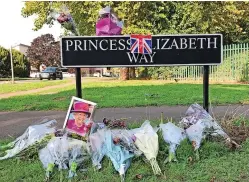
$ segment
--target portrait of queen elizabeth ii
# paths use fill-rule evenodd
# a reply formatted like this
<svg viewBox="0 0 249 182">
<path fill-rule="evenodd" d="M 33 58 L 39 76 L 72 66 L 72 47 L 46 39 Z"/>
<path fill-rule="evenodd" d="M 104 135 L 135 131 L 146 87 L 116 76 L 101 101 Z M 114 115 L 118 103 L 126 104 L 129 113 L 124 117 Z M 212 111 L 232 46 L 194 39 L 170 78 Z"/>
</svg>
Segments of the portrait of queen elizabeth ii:
<svg viewBox="0 0 249 182">
<path fill-rule="evenodd" d="M 73 98 L 71 102 L 67 116 L 64 124 L 64 128 L 66 128 L 66 130 L 72 133 L 75 133 L 81 136 L 86 136 L 86 135 L 90 130 L 93 123 L 92 118 L 92 114 L 93 114 L 96 103 L 95 103 L 81 99 L 74 97 Z"/>
</svg>

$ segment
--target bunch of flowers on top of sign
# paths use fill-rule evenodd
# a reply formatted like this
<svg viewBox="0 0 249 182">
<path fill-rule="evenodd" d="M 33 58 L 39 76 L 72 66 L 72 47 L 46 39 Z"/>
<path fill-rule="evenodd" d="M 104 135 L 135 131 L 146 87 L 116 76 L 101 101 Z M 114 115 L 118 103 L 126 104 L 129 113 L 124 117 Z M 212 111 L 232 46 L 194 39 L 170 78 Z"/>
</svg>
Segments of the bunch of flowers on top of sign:
<svg viewBox="0 0 249 182">
<path fill-rule="evenodd" d="M 96 34 L 97 36 L 112 35 L 121 35 L 122 30 L 123 26 L 123 22 L 121 20 L 120 22 L 118 18 L 114 13 L 108 5 L 107 7 L 106 7 L 99 11 L 99 18 L 96 24 Z"/>
<path fill-rule="evenodd" d="M 79 35 L 76 25 L 72 16 L 69 10 L 66 6 L 62 6 L 59 8 L 54 8 L 50 10 L 48 17 L 47 22 L 50 23 L 53 21 L 57 21 L 59 23 L 67 30 L 74 35 Z"/>
</svg>

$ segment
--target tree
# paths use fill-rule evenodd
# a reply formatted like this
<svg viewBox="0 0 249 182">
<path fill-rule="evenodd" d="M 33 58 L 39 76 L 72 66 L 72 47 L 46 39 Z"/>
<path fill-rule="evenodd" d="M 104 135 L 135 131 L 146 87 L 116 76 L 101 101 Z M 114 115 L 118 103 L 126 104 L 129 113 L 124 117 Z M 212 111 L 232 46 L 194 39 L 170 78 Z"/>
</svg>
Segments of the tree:
<svg viewBox="0 0 249 182">
<path fill-rule="evenodd" d="M 165 23 L 165 16 L 164 14 L 168 12 L 167 4 L 171 3 L 169 2 L 111 2 L 65 2 L 64 4 L 69 8 L 77 26 L 80 35 L 95 35 L 95 24 L 97 20 L 98 16 L 98 11 L 106 5 L 110 5 L 121 19 L 124 20 L 125 26 L 123 30 L 123 34 L 140 33 L 157 33 L 164 27 L 161 24 Z M 37 18 L 34 23 L 35 27 L 34 29 L 37 30 L 41 28 L 45 24 L 53 24 L 53 22 L 48 22 L 47 17 L 49 9 L 49 2 L 26 2 L 25 6 L 22 10 L 22 16 L 27 17 L 36 14 Z M 122 78 L 129 78 L 128 68 L 123 68 L 120 72 Z M 63 4 L 62 2 L 52 2 L 52 8 L 57 8 Z M 131 68 L 131 77 L 134 77 L 135 68 Z M 123 73 L 128 74 L 126 75 L 122 75 Z M 150 21 L 152 18 L 153 22 Z M 84 11 L 87 9 L 89 11 Z"/>
<path fill-rule="evenodd" d="M 116 2 L 88 2 L 53 2 L 52 5 L 48 2 L 26 2 L 22 10 L 22 14 L 25 18 L 35 14 L 38 15 L 34 23 L 35 27 L 33 28 L 36 30 L 40 29 L 45 24 L 54 23 L 47 21 L 47 17 L 49 8 L 57 8 L 64 4 L 69 8 L 78 28 L 80 35 L 95 35 L 95 24 L 98 17 L 98 11 L 106 5 L 110 5 L 116 13 L 124 22 L 123 34 L 140 33 L 148 34 L 149 33 L 153 34 L 166 33 L 221 33 L 225 34 L 225 41 L 237 41 L 244 32 L 248 33 L 248 13 L 249 2 L 200 2 L 156 2 L 146 1 L 136 2 L 132 1 Z"/>
<path fill-rule="evenodd" d="M 124 35 L 133 33 L 146 34 L 171 34 L 190 33 L 195 34 L 200 33 L 204 34 L 209 33 L 222 33 L 224 36 L 224 44 L 228 44 L 249 41 L 249 30 L 248 26 L 249 18 L 249 2 L 235 2 L 231 1 L 223 2 L 206 2 L 202 1 L 182 2 L 158 2 L 144 1 L 136 2 L 132 1 L 114 2 L 88 2 L 64 2 L 71 12 L 79 31 L 80 35 L 95 35 L 95 25 L 98 15 L 98 11 L 106 5 L 110 5 L 116 13 L 124 22 L 124 28 L 122 32 Z M 38 15 L 34 23 L 36 29 L 40 29 L 45 24 L 49 24 L 46 18 L 49 10 L 49 2 L 26 2 L 21 14 L 25 17 L 31 16 L 35 14 Z M 56 2 L 52 4 L 52 8 L 57 8 L 63 4 L 63 2 Z M 127 71 L 121 70 L 120 73 L 127 73 Z M 125 74 L 122 78 L 126 78 Z"/>
<path fill-rule="evenodd" d="M 29 58 L 31 65 L 35 67 L 39 70 L 39 66 L 42 64 L 44 64 L 47 66 L 60 66 L 60 49 L 59 42 L 55 42 L 54 38 L 52 34 L 46 34 L 36 38 L 32 41 L 31 45 L 27 52 L 27 57 Z"/>
<path fill-rule="evenodd" d="M 136 71 L 135 67 L 130 67 L 129 70 L 129 78 L 135 78 L 136 76 Z"/>
<path fill-rule="evenodd" d="M 172 8 L 172 12 L 170 20 L 170 24 L 168 28 L 163 30 L 162 33 L 178 34 L 183 33 L 201 34 L 214 33 L 219 33 L 223 34 L 224 38 L 224 44 L 236 43 L 244 40 L 243 36 L 246 32 L 249 33 L 248 29 L 245 22 L 247 22 L 248 26 L 248 14 L 249 2 L 231 2 L 233 1 L 225 2 L 208 2 L 175 2 Z"/>
<path fill-rule="evenodd" d="M 34 30 L 39 30 L 45 24 L 49 24 L 54 22 L 48 22 L 47 19 L 49 8 L 57 8 L 65 4 L 69 9 L 74 19 L 78 29 L 80 35 L 95 35 L 95 24 L 97 20 L 98 16 L 98 11 L 106 5 L 110 5 L 114 10 L 120 19 L 124 20 L 125 26 L 123 30 L 123 34 L 138 33 L 157 33 L 161 31 L 167 24 L 167 20 L 166 16 L 170 10 L 170 6 L 169 6 L 172 2 L 132 2 L 127 1 L 121 2 L 90 2 L 86 1 L 82 2 L 53 2 L 52 5 L 48 2 L 25 2 L 25 5 L 22 10 L 22 16 L 27 17 L 34 15 L 34 14 L 38 15 L 34 23 Z"/>
<path fill-rule="evenodd" d="M 130 76 L 129 78 L 129 68 L 120 68 L 120 79 L 123 80 L 129 80 Z"/>
<path fill-rule="evenodd" d="M 0 77 L 6 77 L 10 75 L 10 68 L 11 70 L 10 61 L 10 55 L 8 50 L 1 46 L 0 47 L 0 63 L 1 61 L 0 68 Z"/>
<path fill-rule="evenodd" d="M 14 76 L 17 77 L 29 77 L 30 71 L 30 64 L 26 56 L 20 52 L 16 50 L 12 50 L 12 56 L 14 68 Z"/>
<path fill-rule="evenodd" d="M 14 76 L 17 77 L 28 77 L 29 75 L 30 69 L 30 65 L 27 59 L 24 54 L 16 50 L 12 50 L 12 55 L 14 70 Z M 5 48 L 0 46 L 0 63 L 1 61 L 0 68 L 0 77 L 7 77 L 11 76 L 11 65 L 10 54 L 9 50 L 5 49 Z"/>
</svg>

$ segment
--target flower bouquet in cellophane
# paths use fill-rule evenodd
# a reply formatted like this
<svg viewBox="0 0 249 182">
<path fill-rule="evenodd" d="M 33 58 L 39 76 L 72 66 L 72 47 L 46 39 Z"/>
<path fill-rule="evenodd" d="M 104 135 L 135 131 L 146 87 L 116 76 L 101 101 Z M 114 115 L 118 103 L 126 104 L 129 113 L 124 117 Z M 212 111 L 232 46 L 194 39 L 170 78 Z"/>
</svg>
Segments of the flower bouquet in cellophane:
<svg viewBox="0 0 249 182">
<path fill-rule="evenodd" d="M 10 158 L 16 156 L 20 158 L 30 159 L 36 156 L 39 150 L 40 149 L 44 147 L 54 135 L 54 133 L 56 130 L 55 126 L 56 122 L 56 120 L 52 120 L 50 121 L 46 119 L 39 124 L 29 126 L 24 133 L 15 140 L 12 142 L 4 146 L 0 147 L 3 151 L 4 151 L 5 155 L 0 157 L 0 160 L 2 160 Z"/>
<path fill-rule="evenodd" d="M 165 141 L 165 142 L 169 144 L 169 155 L 165 161 L 165 163 L 175 161 L 177 161 L 175 152 L 177 148 L 180 144 L 186 137 L 186 135 L 185 131 L 181 128 L 177 127 L 177 126 L 170 122 L 169 122 L 165 124 L 160 123 L 160 128 L 162 131 L 163 137 Z"/>
<path fill-rule="evenodd" d="M 69 172 L 68 177 L 70 182 L 73 178 L 73 177 L 77 176 L 77 169 L 82 168 L 84 164 L 83 163 L 85 160 L 89 158 L 88 149 L 87 143 L 83 141 L 75 139 L 69 138 L 68 137 L 69 147 Z"/>
<path fill-rule="evenodd" d="M 118 144 L 114 144 L 114 143 L 111 131 L 110 130 L 106 130 L 105 133 L 105 141 L 104 145 L 105 155 L 111 160 L 113 164 L 115 169 L 119 172 L 121 178 L 121 182 L 124 182 L 125 177 L 125 173 L 129 167 L 131 163 L 131 159 L 134 155 L 134 154 L 129 152 L 129 151 L 122 147 Z"/>
<path fill-rule="evenodd" d="M 97 129 L 95 132 L 90 134 L 89 139 L 90 150 L 93 166 L 96 170 L 98 170 L 102 168 L 101 162 L 104 156 L 106 151 L 104 150 L 105 136 L 105 129 Z M 95 126 L 94 124 L 93 126 Z"/>
<path fill-rule="evenodd" d="M 142 151 L 145 156 L 149 161 L 152 167 L 153 171 L 155 175 L 161 175 L 162 173 L 160 168 L 158 164 L 156 159 L 158 152 L 159 148 L 158 137 L 157 133 L 155 132 L 149 121 L 145 121 L 141 127 L 140 128 L 134 135 L 135 135 L 135 144 L 138 148 L 141 152 Z"/>
<path fill-rule="evenodd" d="M 112 35 L 121 35 L 121 33 L 123 26 L 123 22 L 118 20 L 118 17 L 112 12 L 110 7 L 108 6 L 99 11 L 99 18 L 96 24 L 96 34 L 97 36 Z"/>
<path fill-rule="evenodd" d="M 206 138 L 207 136 L 216 137 L 220 136 L 224 138 L 226 141 L 233 142 L 230 138 L 218 123 L 218 122 L 214 120 L 208 112 L 199 105 L 197 104 L 192 104 L 187 110 L 184 118 L 180 121 L 180 125 L 185 129 L 188 139 L 191 141 L 192 145 L 193 148 L 196 153 L 196 157 L 198 161 L 199 159 L 199 150 L 202 140 Z"/>
<path fill-rule="evenodd" d="M 52 9 L 49 14 L 48 22 L 52 22 L 50 21 L 54 20 L 61 24 L 65 29 L 70 31 L 71 32 L 75 35 L 79 35 L 78 34 L 75 23 L 69 10 L 66 6 L 62 6 L 61 8 L 57 9 Z"/>
</svg>

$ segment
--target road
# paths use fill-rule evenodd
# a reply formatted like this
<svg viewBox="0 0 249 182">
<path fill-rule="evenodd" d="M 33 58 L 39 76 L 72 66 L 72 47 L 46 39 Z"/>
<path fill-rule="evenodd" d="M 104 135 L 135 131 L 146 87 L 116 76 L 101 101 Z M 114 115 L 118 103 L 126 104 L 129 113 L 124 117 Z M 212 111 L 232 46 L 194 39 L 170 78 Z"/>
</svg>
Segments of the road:
<svg viewBox="0 0 249 182">
<path fill-rule="evenodd" d="M 36 124 L 40 122 L 41 120 L 46 118 L 51 119 L 56 119 L 58 123 L 58 128 L 62 128 L 66 115 L 66 111 L 26 111 L 24 112 L 0 112 L 0 138 L 16 137 L 22 134 L 29 125 Z M 174 120 L 179 121 L 184 114 L 188 106 L 177 106 L 175 107 L 163 106 L 161 107 L 151 107 L 145 108 L 147 107 L 127 108 L 111 108 L 97 109 L 94 116 L 94 121 L 102 121 L 104 117 L 111 119 L 118 119 L 122 118 L 128 121 L 132 121 L 134 122 L 139 121 L 143 121 L 147 119 L 152 120 L 160 119 L 161 112 L 163 111 L 164 119 L 171 118 L 176 119 Z M 242 106 L 235 105 L 231 106 L 219 106 L 212 109 L 210 113 L 214 113 L 215 117 L 223 117 L 227 113 L 231 113 L 237 109 L 237 114 L 244 113 L 245 111 L 249 111 L 249 105 Z"/>
</svg>

